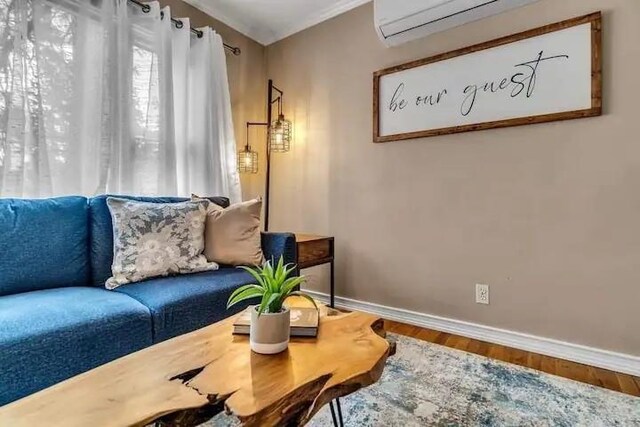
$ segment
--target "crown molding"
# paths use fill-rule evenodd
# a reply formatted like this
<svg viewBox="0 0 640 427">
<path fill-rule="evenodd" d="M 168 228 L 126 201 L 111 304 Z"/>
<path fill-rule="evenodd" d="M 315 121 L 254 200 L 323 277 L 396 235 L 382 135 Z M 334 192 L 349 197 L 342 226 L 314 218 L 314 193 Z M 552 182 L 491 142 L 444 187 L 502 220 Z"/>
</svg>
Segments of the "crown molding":
<svg viewBox="0 0 640 427">
<path fill-rule="evenodd" d="M 327 20 L 346 12 L 357 7 L 370 2 L 372 0 L 341 0 L 327 8 L 319 10 L 315 13 L 307 15 L 305 19 L 294 22 L 290 25 L 282 28 L 278 31 L 274 32 L 268 29 L 263 30 L 249 27 L 232 17 L 223 14 L 216 10 L 204 0 L 184 0 L 184 1 L 236 30 L 237 31 L 261 44 L 266 46 Z"/>
<path fill-rule="evenodd" d="M 308 15 L 306 19 L 293 23 L 291 26 L 284 28 L 280 31 L 265 44 L 266 45 L 276 42 L 303 30 L 335 17 L 357 7 L 368 3 L 373 0 L 342 0 L 329 7 L 321 10 L 316 13 Z"/>
</svg>

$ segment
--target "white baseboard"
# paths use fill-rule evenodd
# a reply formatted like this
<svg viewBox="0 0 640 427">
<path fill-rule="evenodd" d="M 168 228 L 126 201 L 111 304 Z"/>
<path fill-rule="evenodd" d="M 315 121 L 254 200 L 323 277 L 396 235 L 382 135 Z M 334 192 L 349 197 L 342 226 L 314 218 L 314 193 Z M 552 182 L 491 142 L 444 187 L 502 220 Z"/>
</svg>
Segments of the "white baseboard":
<svg viewBox="0 0 640 427">
<path fill-rule="evenodd" d="M 422 313 L 341 297 L 335 297 L 335 307 L 372 313 L 387 319 L 480 340 L 589 365 L 636 376 L 640 376 L 640 357 L 561 341 L 453 319 Z M 328 294 L 308 290 L 304 291 L 322 302 L 328 302 L 329 298 Z"/>
</svg>

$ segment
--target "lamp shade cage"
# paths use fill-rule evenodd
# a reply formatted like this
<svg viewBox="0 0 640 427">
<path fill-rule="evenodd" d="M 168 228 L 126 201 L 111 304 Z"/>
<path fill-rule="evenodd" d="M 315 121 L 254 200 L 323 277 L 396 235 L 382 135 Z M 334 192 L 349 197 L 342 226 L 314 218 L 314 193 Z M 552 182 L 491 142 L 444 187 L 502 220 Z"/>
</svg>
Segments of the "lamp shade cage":
<svg viewBox="0 0 640 427">
<path fill-rule="evenodd" d="M 285 119 L 283 114 L 279 114 L 278 119 L 272 122 L 269 131 L 269 147 L 271 152 L 286 152 L 290 151 L 292 135 L 292 125 L 291 121 Z"/>
<path fill-rule="evenodd" d="M 246 146 L 237 154 L 238 173 L 247 173 L 256 174 L 258 171 L 258 153 L 251 150 L 250 146 Z"/>
</svg>

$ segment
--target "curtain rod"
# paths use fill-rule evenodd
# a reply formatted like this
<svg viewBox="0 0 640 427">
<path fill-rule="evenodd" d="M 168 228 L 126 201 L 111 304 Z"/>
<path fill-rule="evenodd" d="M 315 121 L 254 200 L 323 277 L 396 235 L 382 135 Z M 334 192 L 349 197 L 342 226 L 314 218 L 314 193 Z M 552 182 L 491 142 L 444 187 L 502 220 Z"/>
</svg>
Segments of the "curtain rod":
<svg viewBox="0 0 640 427">
<path fill-rule="evenodd" d="M 138 0 L 127 0 L 132 3 L 137 5 L 141 8 L 144 13 L 150 12 L 151 8 L 148 4 L 143 3 Z M 238 47 L 232 46 L 226 43 L 223 43 L 224 48 L 228 50 L 232 53 L 237 56 L 241 54 L 241 49 Z M 175 24 L 177 28 L 182 28 L 184 23 L 180 20 L 171 17 L 171 21 Z M 199 38 L 203 38 L 203 32 L 192 27 L 190 27 L 190 31 L 195 34 Z M 161 11 L 161 18 L 164 18 L 164 12 Z"/>
</svg>

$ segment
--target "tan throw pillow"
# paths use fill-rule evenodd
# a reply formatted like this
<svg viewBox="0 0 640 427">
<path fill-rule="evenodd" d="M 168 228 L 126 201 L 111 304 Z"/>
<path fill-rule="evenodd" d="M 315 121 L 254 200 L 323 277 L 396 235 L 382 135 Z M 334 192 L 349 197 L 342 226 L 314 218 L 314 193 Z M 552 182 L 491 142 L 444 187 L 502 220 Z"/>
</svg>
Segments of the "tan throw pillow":
<svg viewBox="0 0 640 427">
<path fill-rule="evenodd" d="M 258 198 L 229 206 L 227 209 L 212 203 L 209 204 L 205 230 L 205 248 L 204 253 L 207 260 L 215 263 L 235 266 L 242 265 L 256 266 L 262 264 L 264 260 L 261 243 L 260 221 L 262 205 L 262 200 Z M 193 196 L 191 200 L 198 200 L 197 196 Z"/>
</svg>

